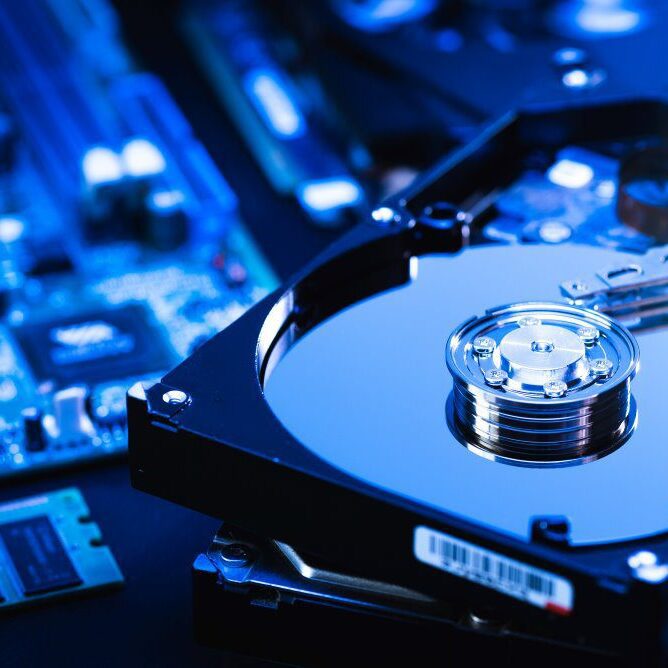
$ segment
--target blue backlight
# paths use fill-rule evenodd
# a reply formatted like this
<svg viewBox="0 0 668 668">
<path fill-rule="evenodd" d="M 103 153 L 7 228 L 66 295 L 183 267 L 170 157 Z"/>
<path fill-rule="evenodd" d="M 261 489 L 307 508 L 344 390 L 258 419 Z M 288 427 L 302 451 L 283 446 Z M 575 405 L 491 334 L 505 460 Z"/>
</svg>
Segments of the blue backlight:
<svg viewBox="0 0 668 668">
<path fill-rule="evenodd" d="M 596 38 L 614 37 L 631 33 L 641 29 L 648 23 L 648 12 L 642 9 L 640 3 L 629 0 L 571 0 L 557 6 L 552 15 L 552 20 L 557 30 L 561 33 L 573 37 Z"/>
<path fill-rule="evenodd" d="M 264 69 L 251 71 L 246 77 L 245 86 L 247 92 L 256 109 L 270 129 L 278 136 L 285 139 L 291 139 L 299 137 L 305 132 L 306 126 L 305 120 L 288 89 L 289 85 L 278 71 Z"/>
<path fill-rule="evenodd" d="M 297 194 L 298 198 L 304 207 L 314 213 L 322 213 L 338 209 L 355 206 L 363 200 L 363 192 L 361 186 L 353 179 L 345 177 L 343 178 L 332 178 L 306 182 L 301 185 Z"/>
</svg>

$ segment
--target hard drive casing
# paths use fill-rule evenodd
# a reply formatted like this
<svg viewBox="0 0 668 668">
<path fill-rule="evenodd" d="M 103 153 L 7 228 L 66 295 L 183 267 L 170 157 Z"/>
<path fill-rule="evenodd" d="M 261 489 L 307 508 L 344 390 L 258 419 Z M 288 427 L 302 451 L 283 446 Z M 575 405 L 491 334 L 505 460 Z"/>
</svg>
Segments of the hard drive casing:
<svg viewBox="0 0 668 668">
<path fill-rule="evenodd" d="M 502 118 L 477 140 L 443 162 L 385 207 L 392 216 L 354 229 L 279 290 L 270 295 L 151 388 L 133 387 L 128 397 L 131 479 L 136 488 L 220 518 L 260 535 L 276 539 L 348 573 L 413 589 L 458 607 L 494 609 L 494 615 L 534 637 L 654 661 L 666 659 L 666 584 L 638 578 L 628 566 L 629 556 L 643 549 L 668 558 L 668 537 L 665 533 L 635 541 L 582 547 L 569 546 L 568 526 L 563 517 L 535 517 L 530 543 L 440 511 L 356 479 L 323 461 L 298 441 L 280 424 L 263 397 L 262 380 L 279 355 L 304 333 L 348 305 L 409 279 L 411 255 L 454 252 L 467 242 L 458 225 L 426 222 L 418 215 L 432 202 L 448 202 L 463 209 L 474 194 L 507 185 L 517 173 L 524 155 L 539 146 L 548 150 L 580 142 L 612 141 L 650 135 L 663 136 L 668 125 L 668 107 L 660 100 L 618 101 L 582 107 L 528 110 Z M 421 525 L 565 580 L 573 587 L 575 603 L 569 615 L 537 607 L 417 561 L 413 550 L 415 531 Z M 186 394 L 187 400 L 175 406 L 163 398 L 172 389 Z"/>
</svg>

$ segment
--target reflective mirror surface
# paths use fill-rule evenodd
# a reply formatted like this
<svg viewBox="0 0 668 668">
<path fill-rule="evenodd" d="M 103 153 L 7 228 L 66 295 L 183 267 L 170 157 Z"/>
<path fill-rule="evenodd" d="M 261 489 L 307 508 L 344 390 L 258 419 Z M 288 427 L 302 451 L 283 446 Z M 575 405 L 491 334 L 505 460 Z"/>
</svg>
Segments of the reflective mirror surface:
<svg viewBox="0 0 668 668">
<path fill-rule="evenodd" d="M 581 544 L 624 539 L 663 531 L 668 524 L 668 449 L 665 442 L 668 395 L 663 389 L 668 375 L 668 329 L 639 335 L 640 368 L 631 388 L 638 407 L 639 424 L 628 442 L 604 458 L 578 466 L 555 468 L 514 466 L 482 458 L 464 448 L 448 428 L 444 407 L 453 385 L 443 355 L 449 334 L 464 320 L 499 305 L 528 300 L 560 300 L 559 282 L 617 262 L 620 256 L 613 250 L 565 244 L 553 246 L 491 246 L 472 248 L 454 256 L 420 257 L 414 281 L 347 308 L 300 339 L 279 363 L 265 386 L 266 398 L 276 415 L 298 440 L 323 459 L 351 475 L 404 496 L 522 538 L 527 538 L 532 517 L 539 515 L 565 515 L 572 523 L 572 542 Z"/>
</svg>

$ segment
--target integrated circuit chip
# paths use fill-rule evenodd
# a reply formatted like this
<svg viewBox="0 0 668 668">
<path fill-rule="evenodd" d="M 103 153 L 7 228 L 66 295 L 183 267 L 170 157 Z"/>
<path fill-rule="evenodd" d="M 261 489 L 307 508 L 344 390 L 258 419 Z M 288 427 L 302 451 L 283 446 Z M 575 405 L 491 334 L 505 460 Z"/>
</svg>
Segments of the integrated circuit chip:
<svg viewBox="0 0 668 668">
<path fill-rule="evenodd" d="M 120 585 L 124 580 L 109 549 L 103 545 L 98 527 L 89 520 L 89 511 L 79 491 L 71 488 L 49 494 L 0 504 L 0 609 L 50 597 L 72 594 L 96 588 Z"/>
<path fill-rule="evenodd" d="M 12 331 L 38 382 L 52 381 L 58 386 L 65 386 L 70 384 L 95 383 L 158 372 L 169 368 L 175 361 L 165 342 L 162 334 L 151 320 L 145 308 L 139 304 L 132 303 L 119 308 L 85 313 L 75 316 L 17 327 Z"/>
<path fill-rule="evenodd" d="M 59 589 L 81 585 L 81 580 L 48 516 L 42 515 L 0 525 L 0 540 L 12 561 L 16 573 L 20 581 L 22 592 L 26 597 Z"/>
</svg>

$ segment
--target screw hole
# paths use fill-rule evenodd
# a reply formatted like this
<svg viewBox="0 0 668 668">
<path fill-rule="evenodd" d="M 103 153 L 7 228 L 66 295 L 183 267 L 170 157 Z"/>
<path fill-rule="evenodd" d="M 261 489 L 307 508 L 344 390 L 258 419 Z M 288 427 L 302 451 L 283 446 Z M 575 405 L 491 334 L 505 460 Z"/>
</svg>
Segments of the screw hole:
<svg viewBox="0 0 668 668">
<path fill-rule="evenodd" d="M 643 273 L 642 267 L 638 265 L 628 265 L 628 266 L 615 269 L 611 270 L 606 274 L 606 278 L 609 280 L 622 277 L 628 275 L 639 274 Z"/>
</svg>

